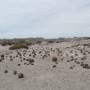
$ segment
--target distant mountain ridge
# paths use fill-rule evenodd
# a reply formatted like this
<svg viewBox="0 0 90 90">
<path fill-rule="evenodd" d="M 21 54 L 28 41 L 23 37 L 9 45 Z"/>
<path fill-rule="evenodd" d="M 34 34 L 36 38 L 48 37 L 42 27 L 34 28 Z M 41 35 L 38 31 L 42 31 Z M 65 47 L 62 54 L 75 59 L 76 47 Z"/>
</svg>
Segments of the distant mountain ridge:
<svg viewBox="0 0 90 90">
<path fill-rule="evenodd" d="M 65 37 L 57 38 L 47 39 L 40 37 L 36 37 L 38 38 L 22 38 L 8 39 L 0 39 L 0 44 L 4 45 L 7 44 L 5 45 L 10 45 L 14 43 L 19 40 L 20 41 L 24 41 L 25 43 L 32 44 L 30 43 L 34 44 L 36 43 L 40 43 L 44 41 L 45 41 L 49 43 L 55 43 L 53 42 L 57 43 L 64 42 L 75 41 L 86 40 L 90 39 L 90 37 L 79 37 L 67 38 L 63 38 Z"/>
</svg>

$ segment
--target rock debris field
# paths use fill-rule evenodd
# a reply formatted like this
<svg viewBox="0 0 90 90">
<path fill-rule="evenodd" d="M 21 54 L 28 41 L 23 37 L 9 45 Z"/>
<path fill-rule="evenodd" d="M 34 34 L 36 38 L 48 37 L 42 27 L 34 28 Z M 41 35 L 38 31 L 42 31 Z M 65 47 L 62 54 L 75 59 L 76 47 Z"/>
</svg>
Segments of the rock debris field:
<svg viewBox="0 0 90 90">
<path fill-rule="evenodd" d="M 40 44 L 41 45 L 36 44 L 31 46 L 30 45 L 28 49 L 22 49 L 12 50 L 8 50 L 9 46 L 0 46 L 0 90 L 90 90 L 90 40 L 81 40 L 79 41 L 75 41 L 58 43 L 54 43 Z"/>
</svg>

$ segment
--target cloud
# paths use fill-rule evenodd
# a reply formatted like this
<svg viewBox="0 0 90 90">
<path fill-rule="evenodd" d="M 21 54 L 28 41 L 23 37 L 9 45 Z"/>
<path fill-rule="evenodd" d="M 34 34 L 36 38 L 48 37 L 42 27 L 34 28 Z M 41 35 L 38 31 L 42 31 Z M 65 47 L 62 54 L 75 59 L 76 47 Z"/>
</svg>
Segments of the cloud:
<svg viewBox="0 0 90 90">
<path fill-rule="evenodd" d="M 75 35 L 82 36 L 90 36 L 90 0 L 2 0 L 4 1 L 0 1 L 0 36 L 3 37 L 12 37 L 35 36 L 53 37 L 66 36 L 77 36 Z M 87 34 L 86 32 L 87 30 Z"/>
</svg>

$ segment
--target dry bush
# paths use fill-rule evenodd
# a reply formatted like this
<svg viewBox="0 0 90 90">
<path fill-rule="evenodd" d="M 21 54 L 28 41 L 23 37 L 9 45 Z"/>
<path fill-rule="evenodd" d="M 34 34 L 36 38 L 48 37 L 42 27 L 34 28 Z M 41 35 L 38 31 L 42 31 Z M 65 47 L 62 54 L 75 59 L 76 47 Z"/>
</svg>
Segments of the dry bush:
<svg viewBox="0 0 90 90">
<path fill-rule="evenodd" d="M 8 70 L 5 70 L 4 73 L 8 73 Z"/>
<path fill-rule="evenodd" d="M 17 73 L 16 69 L 15 71 L 14 69 L 13 74 L 16 75 Z"/>
<path fill-rule="evenodd" d="M 29 64 L 34 65 L 34 61 L 35 63 L 34 59 L 28 59 Z"/>
<path fill-rule="evenodd" d="M 54 68 L 56 68 L 56 65 L 51 66 Z"/>
<path fill-rule="evenodd" d="M 4 56 L 5 57 L 3 53 L 1 56 L 1 60 L 4 60 Z"/>
<path fill-rule="evenodd" d="M 90 69 L 90 66 L 87 64 L 81 63 L 81 66 L 86 69 Z"/>
<path fill-rule="evenodd" d="M 57 63 L 58 60 L 57 57 L 53 57 L 52 60 L 53 62 Z"/>
<path fill-rule="evenodd" d="M 24 74 L 23 73 L 19 73 L 18 76 L 18 78 L 24 78 Z"/>
</svg>

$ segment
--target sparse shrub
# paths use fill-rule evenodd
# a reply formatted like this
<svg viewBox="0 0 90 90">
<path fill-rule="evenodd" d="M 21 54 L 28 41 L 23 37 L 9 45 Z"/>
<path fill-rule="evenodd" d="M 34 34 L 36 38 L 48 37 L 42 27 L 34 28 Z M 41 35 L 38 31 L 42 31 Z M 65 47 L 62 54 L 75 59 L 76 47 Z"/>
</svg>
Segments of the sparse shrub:
<svg viewBox="0 0 90 90">
<path fill-rule="evenodd" d="M 56 68 L 56 65 L 51 66 L 54 68 Z"/>
<path fill-rule="evenodd" d="M 9 40 L 3 40 L 1 43 L 2 46 L 12 45 L 12 42 Z"/>
<path fill-rule="evenodd" d="M 24 78 L 24 74 L 23 73 L 19 73 L 18 76 L 18 78 Z"/>
<path fill-rule="evenodd" d="M 1 62 L 2 62 L 1 58 L 0 61 Z"/>
<path fill-rule="evenodd" d="M 13 74 L 16 75 L 17 73 L 16 69 L 15 71 L 14 69 Z"/>
<path fill-rule="evenodd" d="M 2 57 L 4 57 L 3 53 L 1 56 Z"/>
<path fill-rule="evenodd" d="M 90 54 L 90 51 L 88 51 L 88 54 Z"/>
<path fill-rule="evenodd" d="M 24 63 L 25 66 L 27 63 Z"/>
<path fill-rule="evenodd" d="M 13 61 L 13 59 L 10 59 L 10 61 Z"/>
<path fill-rule="evenodd" d="M 15 56 L 18 57 L 18 55 Z"/>
<path fill-rule="evenodd" d="M 52 60 L 53 62 L 57 63 L 57 59 L 58 61 L 57 57 L 53 57 Z"/>
<path fill-rule="evenodd" d="M 81 63 L 81 66 L 86 69 L 90 69 L 90 66 L 87 64 Z"/>
<path fill-rule="evenodd" d="M 4 60 L 4 54 L 1 55 L 1 60 Z"/>
<path fill-rule="evenodd" d="M 85 51 L 83 54 L 84 55 L 86 55 Z"/>
<path fill-rule="evenodd" d="M 61 60 L 62 62 L 64 58 L 61 58 Z"/>
<path fill-rule="evenodd" d="M 22 60 L 19 61 L 22 62 Z"/>
<path fill-rule="evenodd" d="M 87 57 L 85 56 L 80 59 L 83 60 L 87 59 Z"/>
<path fill-rule="evenodd" d="M 76 56 L 78 56 L 77 52 L 75 55 Z"/>
<path fill-rule="evenodd" d="M 73 61 L 77 64 L 80 64 L 80 62 L 78 61 Z"/>
<path fill-rule="evenodd" d="M 33 43 L 31 42 L 26 42 L 27 45 L 33 45 Z"/>
<path fill-rule="evenodd" d="M 90 43 L 86 43 L 88 44 L 83 44 L 83 46 L 87 46 L 90 47 Z"/>
<path fill-rule="evenodd" d="M 29 63 L 29 64 L 34 65 L 34 61 L 35 63 L 34 59 L 28 59 Z"/>
<path fill-rule="evenodd" d="M 48 40 L 48 43 L 54 43 L 54 41 L 52 40 Z"/>
<path fill-rule="evenodd" d="M 21 66 L 21 64 L 18 64 L 18 66 Z"/>
<path fill-rule="evenodd" d="M 75 57 L 71 56 L 71 60 L 72 59 Z"/>
<path fill-rule="evenodd" d="M 15 57 L 16 56 L 12 57 L 15 58 Z"/>
<path fill-rule="evenodd" d="M 74 69 L 75 65 L 74 65 L 70 67 L 70 69 Z"/>
<path fill-rule="evenodd" d="M 56 43 L 61 43 L 58 41 L 56 41 Z"/>
<path fill-rule="evenodd" d="M 26 60 L 24 57 L 23 60 Z"/>
<path fill-rule="evenodd" d="M 40 44 L 42 43 L 42 41 L 38 41 L 35 43 Z"/>
<path fill-rule="evenodd" d="M 71 50 L 70 53 L 73 53 L 73 50 Z"/>
<path fill-rule="evenodd" d="M 67 60 L 67 62 L 70 62 L 70 60 Z"/>
<path fill-rule="evenodd" d="M 8 73 L 8 70 L 5 70 L 4 73 Z"/>
<path fill-rule="evenodd" d="M 9 56 L 9 58 L 12 58 L 12 56 Z"/>
<path fill-rule="evenodd" d="M 31 56 L 31 54 L 28 55 Z"/>
<path fill-rule="evenodd" d="M 42 59 L 44 59 L 48 56 L 46 55 L 44 55 L 43 54 Z"/>
</svg>

